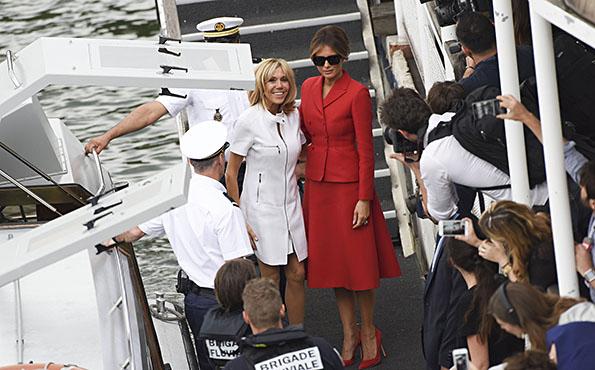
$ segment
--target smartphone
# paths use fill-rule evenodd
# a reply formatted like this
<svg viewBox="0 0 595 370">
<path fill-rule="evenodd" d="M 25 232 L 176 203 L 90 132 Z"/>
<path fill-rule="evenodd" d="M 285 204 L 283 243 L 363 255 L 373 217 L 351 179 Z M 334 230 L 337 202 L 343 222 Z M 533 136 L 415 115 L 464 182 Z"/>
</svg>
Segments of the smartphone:
<svg viewBox="0 0 595 370">
<path fill-rule="evenodd" d="M 443 220 L 438 222 L 438 232 L 440 236 L 450 236 L 463 235 L 467 235 L 467 223 L 463 220 Z"/>
<path fill-rule="evenodd" d="M 490 100 L 485 100 L 472 103 L 472 110 L 473 116 L 475 120 L 479 120 L 486 116 L 496 116 L 502 113 L 506 113 L 506 109 L 502 108 L 500 105 L 500 101 L 496 99 L 488 99 Z"/>
<path fill-rule="evenodd" d="M 468 351 L 466 348 L 461 348 L 457 349 L 454 349 L 452 352 L 454 367 L 457 370 L 468 370 L 469 366 L 469 362 Z"/>
</svg>

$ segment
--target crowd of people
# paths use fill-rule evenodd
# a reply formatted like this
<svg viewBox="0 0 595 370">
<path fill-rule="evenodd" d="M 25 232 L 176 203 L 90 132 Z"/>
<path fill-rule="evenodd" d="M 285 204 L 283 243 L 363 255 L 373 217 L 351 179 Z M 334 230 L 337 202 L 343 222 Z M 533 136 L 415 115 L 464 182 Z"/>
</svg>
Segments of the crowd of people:
<svg viewBox="0 0 595 370">
<path fill-rule="evenodd" d="M 427 217 L 435 221 L 465 220 L 465 234 L 439 238 L 426 281 L 424 297 L 423 350 L 429 370 L 448 369 L 454 365 L 452 350 L 466 347 L 471 362 L 470 368 L 485 369 L 505 363 L 507 369 L 591 368 L 594 358 L 588 349 L 595 338 L 593 315 L 592 293 L 595 280 L 593 269 L 593 204 L 589 188 L 595 168 L 595 161 L 589 161 L 593 144 L 587 140 L 564 139 L 564 158 L 570 189 L 576 188 L 577 194 L 568 194 L 576 201 L 572 208 L 576 245 L 565 246 L 575 250 L 577 271 L 590 292 L 583 292 L 583 300 L 558 297 L 557 275 L 544 169 L 541 127 L 535 99 L 532 52 L 525 35 L 516 35 L 519 80 L 527 82 L 521 90 L 521 100 L 509 95 L 501 96 L 494 25 L 489 18 L 479 13 L 469 12 L 457 18 L 456 33 L 467 62 L 460 81 L 437 82 L 429 91 L 426 100 L 413 89 L 397 87 L 383 104 L 380 113 L 382 122 L 388 127 L 388 137 L 399 137 L 411 143 L 400 149 L 396 144 L 393 156 L 412 171 L 420 188 L 422 209 Z M 512 202 L 503 119 L 521 121 L 525 128 L 531 197 L 529 205 Z M 477 115 L 476 103 L 484 104 L 498 101 L 504 113 L 495 112 L 483 117 Z M 483 194 L 495 201 L 478 216 L 471 211 L 477 194 L 483 203 Z M 588 122 L 577 122 L 576 127 L 584 127 Z M 531 32 L 525 26 L 516 32 Z M 568 116 L 562 104 L 562 116 Z"/>
<path fill-rule="evenodd" d="M 185 313 L 195 339 L 200 369 L 271 369 L 290 363 L 309 368 L 339 369 L 353 364 L 361 347 L 360 370 L 382 362 L 382 333 L 374 321 L 375 291 L 381 279 L 399 277 L 400 269 L 374 186 L 374 157 L 372 141 L 372 106 L 367 87 L 352 79 L 343 67 L 350 53 L 348 35 L 338 26 L 326 26 L 315 32 L 308 52 L 320 76 L 309 78 L 299 87 L 289 63 L 279 58 L 264 59 L 255 69 L 256 86 L 251 92 L 192 90 L 141 105 L 105 134 L 89 141 L 84 150 L 101 152 L 116 137 L 149 126 L 168 113 L 173 116 L 188 107 L 190 128 L 179 141 L 182 153 L 194 170 L 187 204 L 113 238 L 115 242 L 132 242 L 146 235 L 168 237 L 180 266 L 189 278 L 178 281 L 179 291 L 185 294 Z M 425 285 L 421 343 L 428 370 L 448 369 L 454 366 L 452 350 L 467 348 L 471 368 L 484 369 L 504 363 L 510 369 L 587 368 L 595 359 L 590 347 L 595 341 L 595 306 L 586 299 L 559 298 L 545 174 L 531 172 L 531 204 L 512 202 L 502 118 L 522 121 L 536 146 L 542 139 L 538 113 L 512 96 L 501 96 L 494 25 L 486 15 L 472 12 L 459 15 L 455 30 L 467 62 L 461 80 L 435 83 L 425 99 L 411 88 L 396 88 L 380 107 L 380 117 L 394 142 L 410 142 L 406 151 L 396 146 L 392 156 L 413 172 L 421 192 L 420 209 L 432 221 L 464 220 L 467 230 L 463 235 L 438 237 Z M 586 218 L 575 214 L 576 233 L 576 268 L 588 287 L 584 298 L 595 299 L 595 253 L 592 248 L 595 231 L 595 165 L 572 139 L 564 142 L 566 170 L 579 195 L 576 207 L 587 207 Z M 343 332 L 340 355 L 324 339 L 307 336 L 304 329 L 306 279 L 309 288 L 333 288 Z M 238 42 L 240 18 L 219 18 L 198 24 L 208 42 Z M 534 74 L 531 47 L 521 42 L 528 37 L 517 34 L 520 81 L 531 79 Z M 474 117 L 473 102 L 495 98 L 507 112 L 481 118 Z M 477 195 L 495 200 L 480 216 L 471 212 Z M 298 188 L 298 178 L 306 179 L 303 195 Z M 254 253 L 258 268 L 247 258 Z M 295 102 L 301 87 L 301 104 Z"/>
</svg>

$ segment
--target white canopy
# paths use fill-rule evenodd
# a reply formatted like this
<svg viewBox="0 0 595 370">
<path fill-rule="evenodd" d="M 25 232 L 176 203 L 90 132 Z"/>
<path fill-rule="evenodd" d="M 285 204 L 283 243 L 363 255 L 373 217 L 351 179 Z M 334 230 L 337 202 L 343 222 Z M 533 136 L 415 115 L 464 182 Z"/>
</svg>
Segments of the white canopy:
<svg viewBox="0 0 595 370">
<path fill-rule="evenodd" d="M 100 40 L 77 38 L 40 38 L 0 64 L 0 118 L 26 99 L 52 84 L 67 85 L 86 85 L 190 88 L 213 89 L 252 89 L 254 85 L 254 74 L 250 46 L 246 44 L 195 43 L 168 41 L 165 45 L 152 41 Z M 166 74 L 161 66 L 177 67 L 182 69 L 172 69 Z"/>
</svg>

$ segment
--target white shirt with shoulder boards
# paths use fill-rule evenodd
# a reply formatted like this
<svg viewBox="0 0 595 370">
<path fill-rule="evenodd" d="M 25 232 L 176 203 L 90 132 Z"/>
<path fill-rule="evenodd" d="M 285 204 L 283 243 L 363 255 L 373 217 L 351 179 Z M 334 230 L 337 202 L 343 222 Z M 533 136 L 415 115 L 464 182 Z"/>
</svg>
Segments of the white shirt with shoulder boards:
<svg viewBox="0 0 595 370">
<path fill-rule="evenodd" d="M 228 131 L 227 136 L 227 141 L 231 142 L 236 121 L 240 114 L 250 106 L 247 91 L 229 90 L 187 89 L 170 89 L 170 92 L 187 97 L 181 98 L 163 95 L 159 97 L 155 100 L 161 103 L 172 117 L 175 116 L 185 108 L 187 108 L 188 118 L 188 122 L 190 127 L 197 123 L 209 120 L 213 120 L 217 114 L 220 114 L 221 121 L 226 127 Z"/>
<path fill-rule="evenodd" d="M 510 177 L 490 163 L 476 156 L 462 147 L 458 141 L 452 135 L 427 143 L 429 133 L 441 122 L 449 122 L 455 114 L 449 112 L 442 115 L 433 114 L 429 120 L 429 124 L 424 141 L 424 148 L 420 162 L 420 168 L 423 181 L 427 189 L 428 194 L 427 204 L 430 215 L 437 220 L 446 220 L 454 216 L 457 211 L 458 199 L 454 184 L 477 188 L 482 188 L 510 184 Z M 545 204 L 548 199 L 547 184 L 544 182 L 531 189 L 531 206 Z M 510 188 L 482 192 L 494 200 L 512 200 L 512 192 Z"/>
<path fill-rule="evenodd" d="M 307 141 L 300 129 L 299 116 L 297 109 L 289 113 L 272 114 L 261 105 L 257 104 L 249 108 L 239 117 L 230 149 L 233 153 L 246 157 L 246 170 L 240 204 L 248 223 L 258 237 L 256 255 L 263 262 L 270 265 L 287 265 L 287 255 L 295 252 L 300 262 L 307 257 L 307 247 L 302 209 L 295 173 L 295 169 L 302 145 Z"/>
<path fill-rule="evenodd" d="M 248 237 L 244 218 L 239 207 L 224 195 L 225 189 L 219 182 L 209 177 L 194 174 L 190 182 L 188 197 L 188 201 L 185 205 L 165 213 L 156 218 L 138 226 L 145 234 L 152 236 L 167 236 L 180 266 L 188 275 L 192 281 L 200 287 L 207 288 L 214 288 L 214 280 L 217 270 L 223 265 L 226 260 L 247 256 L 253 253 Z"/>
</svg>

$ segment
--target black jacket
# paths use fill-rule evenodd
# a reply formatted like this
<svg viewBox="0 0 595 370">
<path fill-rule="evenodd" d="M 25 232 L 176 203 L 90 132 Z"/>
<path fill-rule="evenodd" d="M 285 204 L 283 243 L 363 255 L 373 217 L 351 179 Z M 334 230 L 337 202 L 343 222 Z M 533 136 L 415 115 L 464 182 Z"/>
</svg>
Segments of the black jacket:
<svg viewBox="0 0 595 370">
<path fill-rule="evenodd" d="M 284 329 L 270 329 L 262 333 L 245 338 L 242 342 L 241 349 L 242 355 L 226 364 L 224 370 L 247 370 L 254 369 L 256 364 L 262 364 L 269 363 L 269 369 L 281 365 L 295 365 L 302 364 L 302 368 L 314 368 L 313 364 L 322 362 L 324 370 L 338 370 L 344 368 L 340 356 L 328 342 L 322 338 L 309 336 L 300 327 L 289 327 Z"/>
<path fill-rule="evenodd" d="M 442 367 L 449 368 L 453 367 L 452 351 L 457 345 L 457 333 L 459 324 L 456 319 L 456 304 L 468 288 L 459 272 L 448 263 L 448 257 L 443 244 L 435 256 L 436 260 L 434 269 L 429 272 L 426 278 L 424 294 L 424 314 L 422 330 L 422 347 L 428 370 L 436 370 Z M 438 242 L 444 244 L 445 240 Z"/>
</svg>

